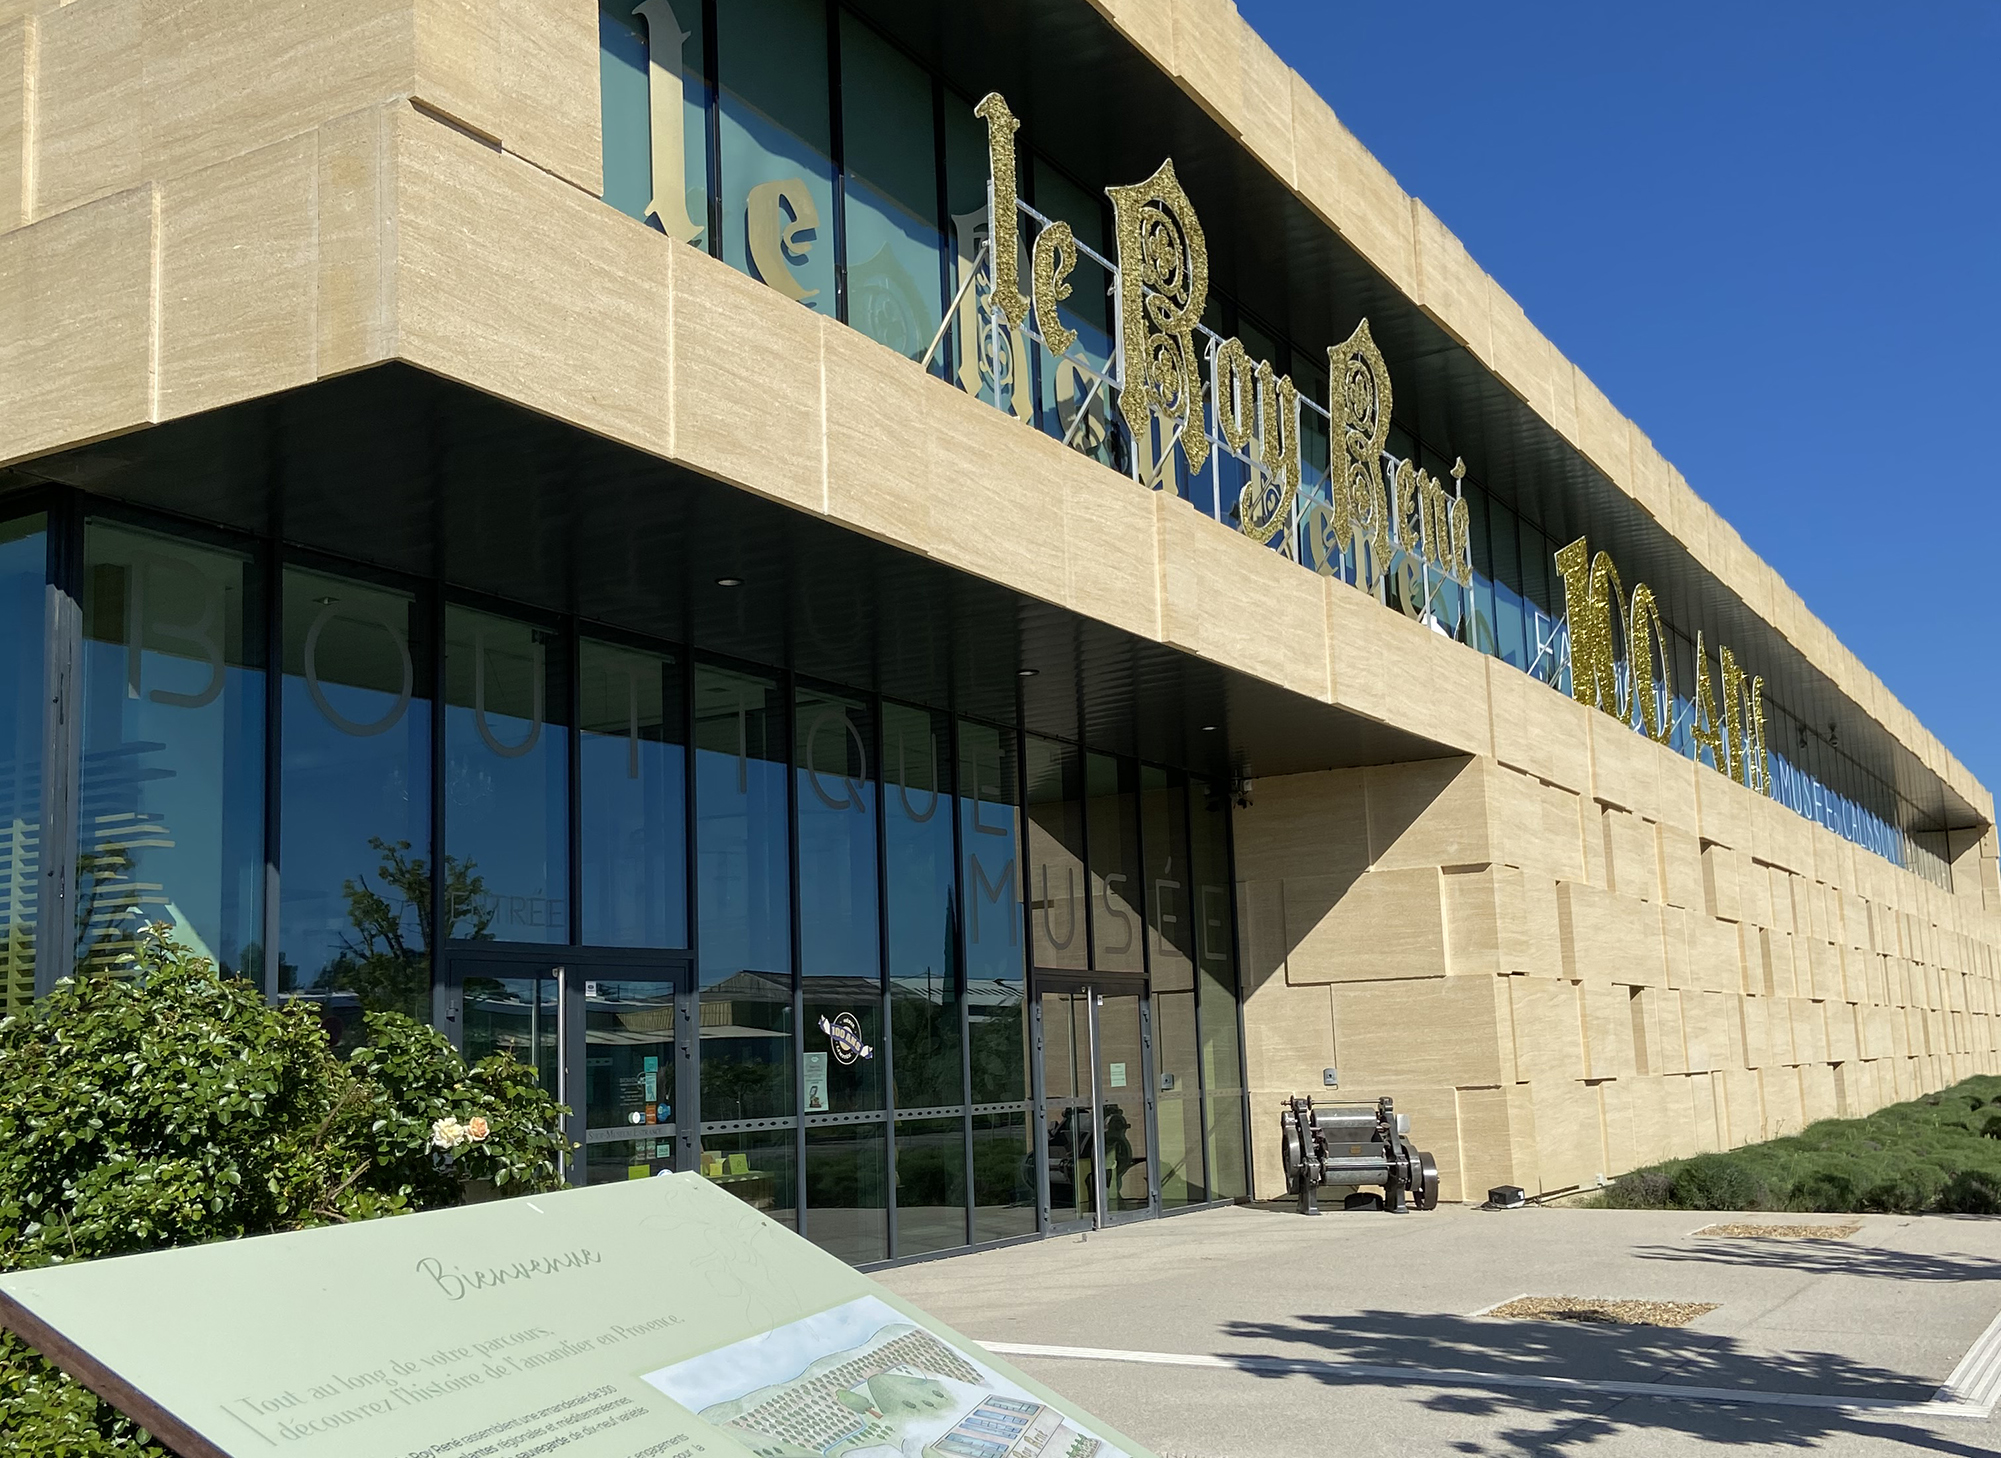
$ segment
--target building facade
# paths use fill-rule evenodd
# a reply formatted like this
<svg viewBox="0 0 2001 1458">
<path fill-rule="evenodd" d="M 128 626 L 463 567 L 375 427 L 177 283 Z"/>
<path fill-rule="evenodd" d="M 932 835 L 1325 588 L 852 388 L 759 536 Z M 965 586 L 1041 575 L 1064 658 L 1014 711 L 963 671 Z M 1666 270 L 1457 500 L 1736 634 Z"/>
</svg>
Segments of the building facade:
<svg viewBox="0 0 2001 1458">
<path fill-rule="evenodd" d="M 1290 1092 L 1397 1098 L 1456 1200 L 1505 1181 L 1555 1193 L 1661 1157 L 1756 1140 L 1995 1068 L 2001 910 L 1991 795 L 1858 663 L 1222 0 L 1026 0 L 966 13 L 899 0 L 360 0 L 291 15 L 236 0 L 24 0 L 0 19 L 0 584 L 13 630 L 0 645 L 0 994 L 14 1007 L 75 971 L 109 974 L 148 920 L 357 1040 L 377 1009 L 427 1017 L 469 1053 L 513 1051 L 571 1107 L 580 1181 L 695 1168 L 858 1264 L 1278 1193 L 1276 1109 Z"/>
</svg>

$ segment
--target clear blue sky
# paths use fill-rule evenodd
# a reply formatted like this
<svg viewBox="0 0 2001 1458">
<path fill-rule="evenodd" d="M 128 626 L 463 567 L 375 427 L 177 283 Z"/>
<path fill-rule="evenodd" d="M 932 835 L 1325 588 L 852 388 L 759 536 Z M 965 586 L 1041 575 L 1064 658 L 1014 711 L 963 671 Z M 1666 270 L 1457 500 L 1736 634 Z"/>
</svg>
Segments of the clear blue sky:
<svg viewBox="0 0 2001 1458">
<path fill-rule="evenodd" d="M 1830 626 L 1991 790 L 2001 793 L 2001 500 L 2001 365 L 2001 0 L 1925 0 L 1921 3 L 1480 4 L 1443 0 L 1421 6 L 1329 0 L 1237 0 L 1241 13 L 1322 95 L 1409 192 L 1423 198 L 1564 354 L 1585 371 Z"/>
</svg>

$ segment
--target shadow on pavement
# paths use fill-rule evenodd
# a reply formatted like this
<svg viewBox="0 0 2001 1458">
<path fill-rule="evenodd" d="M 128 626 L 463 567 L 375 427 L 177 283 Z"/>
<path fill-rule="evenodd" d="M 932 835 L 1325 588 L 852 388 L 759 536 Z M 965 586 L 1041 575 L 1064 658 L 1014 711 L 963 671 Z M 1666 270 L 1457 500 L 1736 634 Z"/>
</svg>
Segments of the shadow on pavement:
<svg viewBox="0 0 2001 1458">
<path fill-rule="evenodd" d="M 1771 1353 L 1745 1347 L 1733 1338 L 1684 1329 L 1510 1321 L 1367 1310 L 1351 1316 L 1303 1316 L 1288 1321 L 1231 1323 L 1227 1335 L 1259 1344 L 1257 1355 L 1391 1367 L 1449 1369 L 1507 1376 L 1633 1382 L 1911 1402 L 1930 1400 L 1941 1379 L 1876 1367 L 1829 1352 Z M 1806 1448 L 1835 1435 L 1874 1437 L 1941 1454 L 1992 1456 L 1993 1448 L 1966 1443 L 1903 1418 L 1802 1407 L 1654 1398 L 1613 1393 L 1499 1387 L 1483 1392 L 1469 1382 L 1468 1388 L 1437 1393 L 1424 1403 L 1432 1411 L 1472 1416 L 1515 1414 L 1517 1425 L 1496 1429 L 1490 1445 L 1462 1442 L 1452 1446 L 1465 1453 L 1561 1452 L 1589 1446 L 1630 1430 L 1682 1436 L 1719 1444 Z M 1336 1369 L 1309 1369 L 1288 1373 L 1246 1366 L 1245 1374 L 1293 1382 L 1304 1376 L 1334 1386 L 1382 1382 L 1380 1375 L 1345 1374 Z"/>
<path fill-rule="evenodd" d="M 1789 1270 L 1809 1274 L 1836 1274 L 1901 1281 L 1966 1283 L 2001 1280 L 2001 1262 L 1962 1254 L 1923 1254 L 1852 1245 L 1842 1241 L 1789 1241 L 1761 1238 L 1704 1238 L 1691 1245 L 1635 1247 L 1633 1254 L 1642 1259 Z"/>
</svg>

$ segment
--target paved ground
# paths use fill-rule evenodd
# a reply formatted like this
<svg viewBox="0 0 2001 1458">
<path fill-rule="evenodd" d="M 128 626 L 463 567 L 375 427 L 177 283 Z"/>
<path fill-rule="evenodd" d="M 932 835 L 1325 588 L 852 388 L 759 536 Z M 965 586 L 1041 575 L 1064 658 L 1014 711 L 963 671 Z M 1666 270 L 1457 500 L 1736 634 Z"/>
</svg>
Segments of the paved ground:
<svg viewBox="0 0 2001 1458">
<path fill-rule="evenodd" d="M 1355 1458 L 1376 1454 L 1661 1453 L 1697 1442 L 1749 1450 L 1986 1455 L 2001 1452 L 2001 1320 L 2001 1219 L 1873 1216 L 1841 1243 L 1697 1238 L 1691 1232 L 1722 1217 L 1689 1213 L 1536 1209 L 1502 1213 L 1448 1207 L 1419 1216 L 1332 1212 L 1316 1221 L 1256 1207 L 1219 1210 L 894 1269 L 877 1278 L 964 1333 L 1000 1347 L 1069 1347 L 1068 1355 L 1008 1353 L 1009 1359 L 1168 1458 Z M 1638 1328 L 1495 1320 L 1475 1314 L 1522 1294 L 1713 1302 L 1719 1307 L 1683 1329 Z M 1664 1384 L 1684 1395 L 1656 1397 L 1629 1390 Z M 1937 1398 L 1950 1377 L 1958 1402 Z"/>
</svg>

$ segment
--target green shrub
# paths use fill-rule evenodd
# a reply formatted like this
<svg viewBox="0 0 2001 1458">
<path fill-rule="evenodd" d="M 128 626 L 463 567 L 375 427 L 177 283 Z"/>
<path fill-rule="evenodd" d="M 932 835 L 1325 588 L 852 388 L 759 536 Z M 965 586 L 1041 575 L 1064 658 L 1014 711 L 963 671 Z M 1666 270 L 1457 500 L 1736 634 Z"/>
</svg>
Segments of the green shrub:
<svg viewBox="0 0 2001 1458">
<path fill-rule="evenodd" d="M 1877 1182 L 1862 1193 L 1854 1208 L 1867 1212 L 1911 1214 L 1921 1213 L 1935 1208 L 1948 1179 L 1945 1172 L 1935 1166 L 1913 1165 L 1899 1171 L 1891 1177 Z"/>
<path fill-rule="evenodd" d="M 1764 1208 L 1771 1202 L 1766 1184 L 1743 1162 L 1727 1154 L 1708 1154 L 1690 1160 L 1671 1172 L 1667 1203 L 1674 1208 L 1702 1210 L 1751 1210 Z"/>
<path fill-rule="evenodd" d="M 1948 1213 L 1991 1215 L 2001 1213 L 2001 1177 L 1984 1171 L 1962 1170 L 1946 1182 L 1938 1196 L 1937 1208 Z"/>
<path fill-rule="evenodd" d="M 17 1269 L 456 1205 L 474 1182 L 527 1193 L 557 1185 L 561 1114 L 523 1065 L 501 1055 L 469 1067 L 438 1033 L 396 1013 L 369 1014 L 369 1042 L 344 1061 L 334 1056 L 313 1005 L 270 1006 L 254 985 L 223 977 L 157 926 L 143 929 L 127 976 L 67 979 L 25 1013 L 0 1022 L 0 1269 Z M 104 1458 L 165 1453 L 106 1406 L 13 1340 L 0 1337 L 0 1428 L 17 1458 Z M 486 1137 L 461 1141 L 447 1156 L 434 1148 L 434 1125 L 454 1119 L 461 1129 L 477 1117 L 486 1120 Z"/>
<path fill-rule="evenodd" d="M 1859 1198 L 1852 1179 L 1837 1171 L 1823 1169 L 1811 1172 L 1799 1178 L 1791 1185 L 1786 1202 L 1788 1208 L 1797 1211 L 1829 1213 L 1848 1213 L 1857 1209 Z"/>
<path fill-rule="evenodd" d="M 1607 1208 L 1659 1209 L 1668 1207 L 1673 1178 L 1667 1171 L 1659 1169 L 1643 1169 L 1620 1177 L 1608 1186 L 1600 1198 L 1600 1203 Z"/>
</svg>

